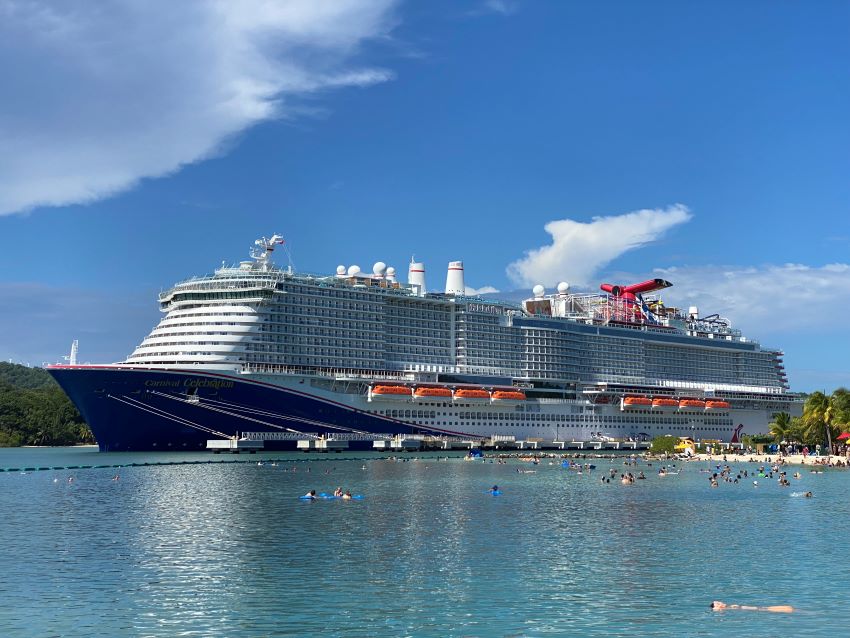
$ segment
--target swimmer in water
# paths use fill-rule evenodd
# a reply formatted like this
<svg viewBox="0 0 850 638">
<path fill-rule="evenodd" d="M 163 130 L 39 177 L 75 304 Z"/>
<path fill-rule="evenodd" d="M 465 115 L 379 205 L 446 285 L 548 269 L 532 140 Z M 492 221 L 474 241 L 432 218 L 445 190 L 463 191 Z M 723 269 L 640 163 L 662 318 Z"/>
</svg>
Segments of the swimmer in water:
<svg viewBox="0 0 850 638">
<path fill-rule="evenodd" d="M 116 481 L 120 480 L 120 475 L 116 474 L 112 479 L 112 481 Z"/>
<path fill-rule="evenodd" d="M 309 498 L 307 499 L 315 500 L 316 498 L 316 492 L 314 488 L 313 491 L 312 489 L 308 493 L 304 495 L 304 498 Z"/>
<path fill-rule="evenodd" d="M 342 497 L 343 495 L 343 491 L 341 487 L 337 487 L 335 491 L 334 492 L 334 496 L 337 497 Z"/>
<path fill-rule="evenodd" d="M 753 611 L 762 611 L 778 613 L 791 613 L 795 611 L 793 607 L 788 605 L 784 605 L 764 606 L 765 607 L 731 604 L 727 604 L 720 601 L 713 601 L 710 608 L 717 611 L 729 609 Z"/>
<path fill-rule="evenodd" d="M 809 491 L 804 494 L 805 499 L 806 498 L 811 498 L 813 497 L 813 493 L 810 491 Z"/>
<path fill-rule="evenodd" d="M 350 491 L 346 491 L 344 495 L 342 495 L 342 498 L 345 500 L 352 499 L 352 495 L 351 495 Z"/>
<path fill-rule="evenodd" d="M 494 494 L 500 491 L 497 485 L 494 485 L 489 489 L 489 493 Z"/>
</svg>

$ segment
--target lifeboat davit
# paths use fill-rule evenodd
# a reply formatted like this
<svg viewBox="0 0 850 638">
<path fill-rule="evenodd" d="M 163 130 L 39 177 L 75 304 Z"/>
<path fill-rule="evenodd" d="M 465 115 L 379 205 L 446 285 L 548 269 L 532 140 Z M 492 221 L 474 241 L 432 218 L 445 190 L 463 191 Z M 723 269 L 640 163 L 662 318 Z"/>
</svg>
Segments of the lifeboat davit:
<svg viewBox="0 0 850 638">
<path fill-rule="evenodd" d="M 674 410 L 678 409 L 679 403 L 677 400 L 669 398 L 656 398 L 652 400 L 652 409 L 657 411 Z"/>
<path fill-rule="evenodd" d="M 702 400 L 698 399 L 681 399 L 679 402 L 679 410 L 701 410 L 705 408 L 706 402 Z"/>
<path fill-rule="evenodd" d="M 455 390 L 453 396 L 454 400 L 469 401 L 481 401 L 490 399 L 490 393 L 483 389 L 464 388 Z"/>
<path fill-rule="evenodd" d="M 411 394 L 411 391 L 409 387 L 399 385 L 376 385 L 371 390 L 371 399 L 387 399 L 402 400 L 410 398 Z"/>
<path fill-rule="evenodd" d="M 645 397 L 628 396 L 622 399 L 622 409 L 643 409 L 648 407 L 652 407 L 652 399 Z"/>
<path fill-rule="evenodd" d="M 706 411 L 724 410 L 728 410 L 732 407 L 729 402 L 721 400 L 707 400 L 705 403 L 705 407 Z"/>
<path fill-rule="evenodd" d="M 414 392 L 414 398 L 451 398 L 452 394 L 450 388 L 440 387 L 419 387 Z"/>
<path fill-rule="evenodd" d="M 526 396 L 524 392 L 516 390 L 494 390 L 492 394 L 492 398 L 494 402 L 517 401 L 522 401 L 526 400 Z"/>
</svg>

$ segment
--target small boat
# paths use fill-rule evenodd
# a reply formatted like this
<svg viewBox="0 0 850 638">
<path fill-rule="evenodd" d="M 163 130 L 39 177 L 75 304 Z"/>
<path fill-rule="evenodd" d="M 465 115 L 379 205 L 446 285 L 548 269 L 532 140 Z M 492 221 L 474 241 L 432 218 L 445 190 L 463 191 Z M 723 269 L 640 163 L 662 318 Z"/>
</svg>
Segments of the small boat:
<svg viewBox="0 0 850 638">
<path fill-rule="evenodd" d="M 445 387 L 418 387 L 414 392 L 414 398 L 452 398 L 452 393 L 450 389 Z"/>
<path fill-rule="evenodd" d="M 371 390 L 370 394 L 372 399 L 388 399 L 403 400 L 411 397 L 411 389 L 405 386 L 399 385 L 376 385 Z"/>
<path fill-rule="evenodd" d="M 663 411 L 676 410 L 680 404 L 677 400 L 670 398 L 654 398 L 652 401 L 652 409 L 655 411 Z"/>
<path fill-rule="evenodd" d="M 706 403 L 705 401 L 698 399 L 680 399 L 679 402 L 679 410 L 692 410 L 696 409 L 701 410 L 705 409 Z"/>
<path fill-rule="evenodd" d="M 471 400 L 473 401 L 490 400 L 490 393 L 484 389 L 466 388 L 462 388 L 454 391 L 454 395 L 453 396 L 454 400 Z"/>
<path fill-rule="evenodd" d="M 526 400 L 525 392 L 513 390 L 494 390 L 492 394 L 492 398 L 494 402 L 499 401 L 499 402 L 506 401 L 522 401 Z"/>
<path fill-rule="evenodd" d="M 652 399 L 647 397 L 627 396 L 622 399 L 622 409 L 640 409 L 649 407 L 652 408 Z"/>
</svg>

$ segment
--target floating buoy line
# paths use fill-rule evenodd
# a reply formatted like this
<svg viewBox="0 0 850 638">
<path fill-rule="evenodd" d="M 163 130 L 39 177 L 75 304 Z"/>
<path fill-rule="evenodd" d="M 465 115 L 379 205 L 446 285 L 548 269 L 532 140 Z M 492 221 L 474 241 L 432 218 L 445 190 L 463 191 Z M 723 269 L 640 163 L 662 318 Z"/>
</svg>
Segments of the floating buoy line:
<svg viewBox="0 0 850 638">
<path fill-rule="evenodd" d="M 319 462 L 364 461 L 362 457 L 350 457 L 344 458 L 334 457 L 332 458 L 288 459 L 263 459 L 259 464 L 256 458 L 249 460 L 228 459 L 222 460 L 171 461 L 151 462 L 138 462 L 119 464 L 49 466 L 15 467 L 0 468 L 0 472 L 9 472 L 13 473 L 28 472 L 77 470 L 114 468 L 147 467 L 177 466 L 186 465 L 231 464 L 269 465 L 273 463 L 282 464 L 290 464 L 310 462 Z M 368 460 L 386 460 L 390 457 L 368 458 Z"/>
</svg>

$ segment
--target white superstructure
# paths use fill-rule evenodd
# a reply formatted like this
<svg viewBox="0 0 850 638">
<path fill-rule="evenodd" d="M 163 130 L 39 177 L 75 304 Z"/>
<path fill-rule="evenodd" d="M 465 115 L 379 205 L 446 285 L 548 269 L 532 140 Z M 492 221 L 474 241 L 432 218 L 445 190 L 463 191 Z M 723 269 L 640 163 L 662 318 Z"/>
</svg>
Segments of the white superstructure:
<svg viewBox="0 0 850 638">
<path fill-rule="evenodd" d="M 394 268 L 379 260 L 368 273 L 355 265 L 337 267 L 335 276 L 315 276 L 277 269 L 270 258 L 282 237 L 257 240 L 251 260 L 179 283 L 158 297 L 165 317 L 123 364 L 148 368 L 206 370 L 293 388 L 309 388 L 318 398 L 428 430 L 517 436 L 633 438 L 665 433 L 729 440 L 741 433 L 765 431 L 772 412 L 799 413 L 800 398 L 789 391 L 780 351 L 760 347 L 718 316 L 700 317 L 695 307 L 685 314 L 648 294 L 671 285 L 659 279 L 628 286 L 603 285 L 604 294 L 576 294 L 562 281 L 550 295 L 539 285 L 521 306 L 465 295 L 462 261 L 449 262 L 445 293 L 426 293 L 424 263 L 411 260 L 407 285 L 397 282 Z"/>
</svg>

